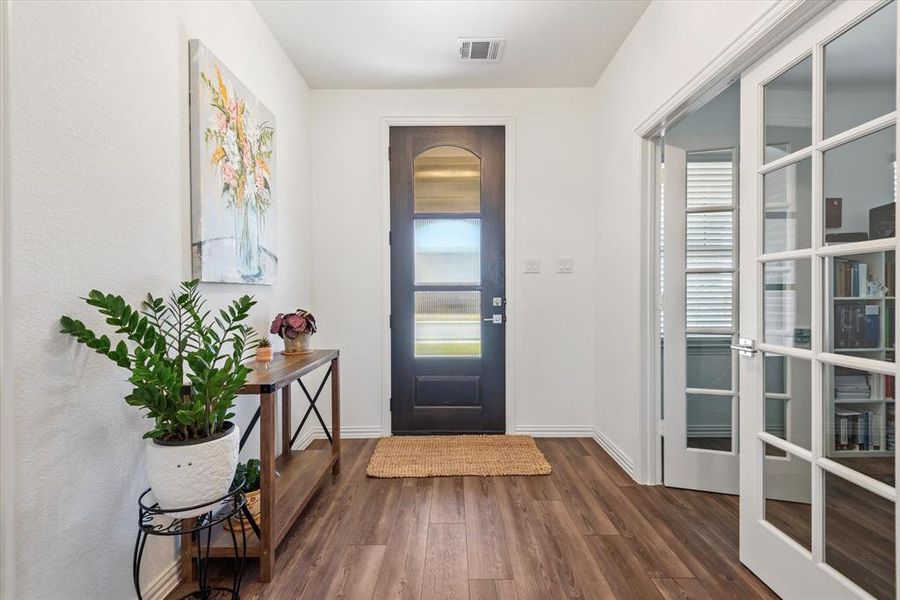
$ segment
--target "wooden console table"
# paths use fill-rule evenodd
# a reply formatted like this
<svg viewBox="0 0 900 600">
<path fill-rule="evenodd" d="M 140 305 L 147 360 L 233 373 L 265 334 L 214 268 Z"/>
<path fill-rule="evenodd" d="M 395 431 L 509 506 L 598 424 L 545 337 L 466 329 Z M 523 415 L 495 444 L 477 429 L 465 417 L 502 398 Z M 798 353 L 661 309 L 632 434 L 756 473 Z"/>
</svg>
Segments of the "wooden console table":
<svg viewBox="0 0 900 600">
<path fill-rule="evenodd" d="M 259 395 L 259 407 L 242 435 L 240 445 L 242 449 L 258 421 L 260 425 L 261 501 L 260 525 L 253 523 L 253 530 L 247 532 L 246 556 L 260 558 L 260 580 L 267 583 L 272 577 L 276 549 L 309 501 L 324 481 L 329 469 L 335 477 L 340 471 L 340 386 L 338 350 L 314 350 L 307 354 L 289 357 L 276 352 L 268 370 L 254 362 L 254 369 L 238 395 Z M 311 413 L 317 417 L 331 444 L 331 449 L 313 450 L 292 450 L 292 446 Z M 310 404 L 298 427 L 292 434 L 291 407 L 291 383 L 297 381 Z M 234 547 L 230 532 L 218 527 L 210 542 L 209 556 L 234 558 Z M 182 577 L 186 580 L 193 580 L 193 558 L 196 554 L 196 542 L 187 536 L 182 539 L 181 563 Z M 316 402 L 330 376 L 331 381 L 332 413 L 330 433 L 316 406 Z M 328 363 L 328 369 L 315 394 L 311 395 L 299 378 Z M 276 457 L 276 396 L 281 390 L 282 413 L 281 424 L 281 450 Z"/>
</svg>

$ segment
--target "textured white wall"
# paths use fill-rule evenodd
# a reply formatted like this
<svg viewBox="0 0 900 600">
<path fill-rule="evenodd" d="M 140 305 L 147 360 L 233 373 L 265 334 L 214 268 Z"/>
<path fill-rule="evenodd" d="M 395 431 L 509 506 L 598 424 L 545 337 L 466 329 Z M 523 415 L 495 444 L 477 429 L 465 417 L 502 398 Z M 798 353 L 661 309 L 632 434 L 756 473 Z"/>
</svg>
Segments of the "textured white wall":
<svg viewBox="0 0 900 600">
<path fill-rule="evenodd" d="M 775 3 L 771 0 L 735 0 L 728 2 L 669 0 L 651 3 L 597 83 L 595 104 L 598 114 L 594 135 L 598 142 L 598 155 L 595 169 L 598 202 L 595 227 L 595 249 L 598 274 L 593 299 L 596 306 L 595 328 L 595 422 L 600 433 L 634 462 L 637 445 L 637 419 L 640 388 L 640 260 L 641 252 L 639 139 L 634 130 L 734 41 Z"/>
<path fill-rule="evenodd" d="M 273 311 L 310 302 L 310 217 L 308 163 L 308 88 L 249 2 L 97 3 L 16 2 L 12 9 L 11 57 L 11 180 L 13 269 L 17 478 L 17 599 L 113 599 L 133 597 L 130 568 L 136 521 L 135 497 L 146 487 L 141 436 L 149 425 L 121 399 L 129 388 L 124 370 L 57 333 L 59 316 L 64 312 L 100 324 L 93 312 L 77 298 L 93 287 L 116 292 L 137 303 L 149 289 L 160 295 L 190 276 L 189 178 L 188 39 L 199 37 L 277 117 L 279 281 L 277 287 L 204 285 L 203 290 L 216 305 L 242 293 L 255 293 L 259 301 L 252 324 L 265 329 Z M 143 572 L 147 584 L 172 562 L 174 545 L 165 542 L 149 545 Z"/>
<path fill-rule="evenodd" d="M 387 242 L 382 216 L 384 211 L 381 117 L 465 117 L 502 116 L 515 118 L 515 177 L 514 220 L 506 223 L 515 233 L 516 273 L 515 305 L 508 308 L 516 323 L 515 357 L 516 377 L 506 385 L 515 387 L 517 428 L 544 427 L 590 429 L 593 376 L 593 215 L 597 141 L 586 124 L 591 118 L 592 89 L 386 90 L 312 90 L 311 168 L 313 175 L 313 306 L 323 325 L 315 343 L 341 348 L 343 361 L 342 420 L 351 428 L 381 428 L 383 344 L 382 333 L 390 307 L 383 305 L 384 268 L 382 250 Z M 566 276 L 555 272 L 556 256 L 574 256 L 576 272 Z M 526 257 L 542 258 L 542 273 L 535 275 L 522 274 L 522 260 Z"/>
</svg>

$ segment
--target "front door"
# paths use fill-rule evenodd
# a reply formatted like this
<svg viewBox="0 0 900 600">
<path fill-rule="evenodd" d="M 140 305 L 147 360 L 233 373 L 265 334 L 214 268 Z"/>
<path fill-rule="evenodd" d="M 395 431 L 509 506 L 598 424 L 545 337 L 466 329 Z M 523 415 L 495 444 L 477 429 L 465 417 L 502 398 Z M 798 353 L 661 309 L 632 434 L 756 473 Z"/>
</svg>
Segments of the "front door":
<svg viewBox="0 0 900 600">
<path fill-rule="evenodd" d="M 470 127 L 392 127 L 390 131 L 391 248 L 392 434 L 464 433 L 505 433 L 505 222 L 504 217 L 505 129 L 501 126 Z"/>
<path fill-rule="evenodd" d="M 834 4 L 782 46 L 742 75 L 741 184 L 741 337 L 756 340 L 756 348 L 741 356 L 740 560 L 783 598 L 897 598 L 895 388 L 896 364 L 896 209 L 898 14 L 896 3 L 862 0 Z"/>
</svg>

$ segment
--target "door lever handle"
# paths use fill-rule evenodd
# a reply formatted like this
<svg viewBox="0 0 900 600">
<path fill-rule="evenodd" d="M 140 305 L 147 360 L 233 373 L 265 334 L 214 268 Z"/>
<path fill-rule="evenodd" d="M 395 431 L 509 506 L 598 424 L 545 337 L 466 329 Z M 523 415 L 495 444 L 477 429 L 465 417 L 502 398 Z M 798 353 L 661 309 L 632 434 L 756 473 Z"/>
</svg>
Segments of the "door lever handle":
<svg viewBox="0 0 900 600">
<path fill-rule="evenodd" d="M 757 353 L 756 345 L 754 340 L 746 338 L 740 338 L 738 345 L 730 345 L 731 350 L 737 350 L 741 356 L 749 357 L 756 353 Z"/>
<path fill-rule="evenodd" d="M 484 318 L 483 319 L 484 322 L 489 322 L 495 324 L 503 324 L 504 320 L 504 316 L 501 314 L 493 314 L 492 317 Z"/>
</svg>

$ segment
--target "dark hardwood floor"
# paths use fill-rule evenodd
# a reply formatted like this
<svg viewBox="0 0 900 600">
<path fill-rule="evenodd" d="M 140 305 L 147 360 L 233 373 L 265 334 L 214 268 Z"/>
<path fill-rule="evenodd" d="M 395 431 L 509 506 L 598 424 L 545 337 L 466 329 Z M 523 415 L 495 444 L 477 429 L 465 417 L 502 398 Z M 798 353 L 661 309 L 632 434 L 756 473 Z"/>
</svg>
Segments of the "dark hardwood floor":
<svg viewBox="0 0 900 600">
<path fill-rule="evenodd" d="M 249 560 L 241 595 L 244 599 L 406 598 L 483 600 L 589 598 L 685 599 L 766 598 L 778 597 L 738 561 L 738 497 L 636 485 L 600 447 L 590 439 L 538 439 L 538 444 L 554 468 L 551 475 L 540 477 L 449 478 L 381 480 L 366 478 L 365 470 L 376 440 L 344 440 L 342 476 L 319 493 L 280 547 L 273 582 L 259 584 L 256 562 Z M 226 575 L 228 562 L 223 560 L 213 568 Z M 169 596 L 175 598 L 191 589 L 183 585 Z"/>
</svg>

